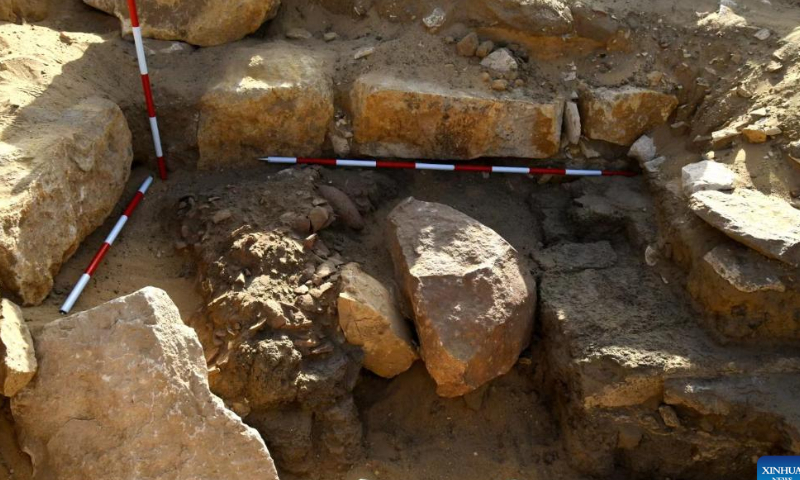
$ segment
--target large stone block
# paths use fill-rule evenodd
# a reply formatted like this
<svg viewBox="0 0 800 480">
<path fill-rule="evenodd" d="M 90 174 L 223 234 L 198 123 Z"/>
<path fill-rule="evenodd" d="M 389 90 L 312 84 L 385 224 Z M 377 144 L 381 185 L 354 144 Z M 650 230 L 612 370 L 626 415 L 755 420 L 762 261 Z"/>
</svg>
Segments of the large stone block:
<svg viewBox="0 0 800 480">
<path fill-rule="evenodd" d="M 580 115 L 583 125 L 583 131 L 586 136 L 593 139 L 602 140 L 621 145 L 629 145 L 650 129 L 665 122 L 678 104 L 676 97 L 647 89 L 628 86 L 620 88 L 583 88 L 580 93 L 579 103 Z"/>
<path fill-rule="evenodd" d="M 20 297 L 25 304 L 37 304 L 44 299 L 52 287 L 53 279 L 64 261 L 72 255 L 82 240 L 103 222 L 119 199 L 129 175 L 132 160 L 131 135 L 122 112 L 115 103 L 99 98 L 91 98 L 81 102 L 55 118 L 21 128 L 9 129 L 0 146 L 0 223 L 0 283 Z"/>
<path fill-rule="evenodd" d="M 276 15 L 280 4 L 280 0 L 241 0 L 234 3 L 224 0 L 139 0 L 136 2 L 143 36 L 164 40 L 178 40 L 201 46 L 213 46 L 235 41 L 257 30 L 263 23 Z M 125 31 L 131 31 L 127 4 L 126 0 L 83 0 L 86 4 L 119 17 Z"/>
<path fill-rule="evenodd" d="M 776 259 L 795 267 L 800 266 L 800 212 L 785 201 L 765 195 L 755 190 L 740 189 L 731 194 L 715 191 L 701 191 L 693 194 L 690 200 L 690 208 L 701 218 L 730 237 L 768 257 Z"/>
<path fill-rule="evenodd" d="M 436 382 L 438 395 L 449 397 L 462 395 L 505 373 L 515 364 L 519 354 L 529 343 L 534 320 L 536 299 L 536 283 L 517 251 L 494 231 L 461 212 L 445 205 L 420 201 L 409 197 L 389 214 L 389 244 L 401 289 L 411 304 L 421 346 L 421 355 L 429 372 Z"/>
<path fill-rule="evenodd" d="M 233 51 L 220 79 L 201 98 L 198 138 L 200 156 L 198 167 L 210 168 L 238 163 L 253 163 L 257 156 L 275 155 L 296 156 L 312 156 L 320 153 L 334 112 L 332 79 L 323 60 L 306 50 L 279 43 L 264 47 L 246 48 Z"/>
<path fill-rule="evenodd" d="M 407 370 L 418 357 L 411 330 L 398 309 L 391 293 L 377 280 L 367 274 L 356 264 L 348 264 L 341 270 L 342 288 L 338 298 L 339 323 L 349 343 L 361 346 L 364 352 L 364 366 L 381 377 L 391 378 Z"/>
<path fill-rule="evenodd" d="M 364 155 L 410 158 L 457 159 L 472 159 L 484 156 L 506 156 L 526 158 L 547 158 L 559 151 L 564 100 L 556 98 L 538 101 L 526 96 L 496 95 L 485 91 L 456 89 L 420 80 L 407 80 L 383 73 L 370 73 L 359 78 L 354 85 L 352 95 L 355 150 Z"/>
<path fill-rule="evenodd" d="M 112 301 L 90 310 L 50 323 L 34 336 L 40 365 L 36 379 L 12 399 L 12 412 L 16 421 L 22 447 L 32 458 L 35 470 L 34 478 L 126 480 L 136 478 L 153 480 L 252 479 L 277 480 L 277 474 L 268 450 L 256 431 L 246 426 L 209 389 L 203 351 L 195 332 L 183 324 L 177 309 L 164 291 L 148 287 L 132 294 Z"/>
</svg>

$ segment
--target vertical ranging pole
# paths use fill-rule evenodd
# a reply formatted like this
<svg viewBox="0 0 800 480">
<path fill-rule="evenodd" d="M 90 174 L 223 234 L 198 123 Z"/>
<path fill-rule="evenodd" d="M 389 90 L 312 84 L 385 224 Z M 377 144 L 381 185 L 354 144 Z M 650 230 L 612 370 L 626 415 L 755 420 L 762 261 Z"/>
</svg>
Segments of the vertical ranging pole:
<svg viewBox="0 0 800 480">
<path fill-rule="evenodd" d="M 145 56 L 141 30 L 135 0 L 127 0 L 136 51 L 147 108 L 152 135 L 156 153 L 159 175 L 162 180 L 167 180 L 167 173 L 157 121 L 156 114 Z"/>
<path fill-rule="evenodd" d="M 153 176 L 149 176 L 143 183 L 135 195 L 130 202 L 99 250 L 95 255 L 90 263 L 59 310 L 63 314 L 69 313 L 104 257 L 134 211 L 143 198 L 153 180 Z"/>
</svg>

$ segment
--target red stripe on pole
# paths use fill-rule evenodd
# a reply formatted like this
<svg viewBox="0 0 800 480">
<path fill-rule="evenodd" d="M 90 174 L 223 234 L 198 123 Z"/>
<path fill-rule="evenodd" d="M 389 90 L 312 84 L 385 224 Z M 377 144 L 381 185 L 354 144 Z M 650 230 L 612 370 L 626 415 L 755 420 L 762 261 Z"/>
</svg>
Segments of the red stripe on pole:
<svg viewBox="0 0 800 480">
<path fill-rule="evenodd" d="M 167 180 L 167 173 L 166 164 L 164 158 L 165 157 L 158 157 L 157 160 L 157 164 L 160 178 L 163 180 Z"/>
<path fill-rule="evenodd" d="M 304 164 L 315 164 L 332 166 L 336 166 L 336 159 L 311 158 L 297 158 L 297 163 Z"/>
<path fill-rule="evenodd" d="M 91 276 L 95 271 L 110 248 L 111 247 L 110 243 L 105 242 L 99 250 L 95 255 L 90 264 L 85 271 L 85 273 Z"/>
<path fill-rule="evenodd" d="M 133 198 L 123 213 L 124 216 L 130 217 L 141 201 L 145 195 L 140 191 L 138 191 Z"/>
<path fill-rule="evenodd" d="M 148 116 L 152 118 L 156 116 L 156 112 L 154 104 L 151 86 L 148 73 L 141 76 L 142 83 L 147 106 Z"/>
<path fill-rule="evenodd" d="M 130 15 L 131 23 L 131 27 L 139 27 L 139 22 L 138 15 L 135 0 L 127 0 L 128 7 Z"/>
<path fill-rule="evenodd" d="M 487 172 L 491 172 L 492 170 L 491 166 L 480 165 L 476 165 L 456 164 L 454 169 L 457 171 L 464 171 Z"/>
<path fill-rule="evenodd" d="M 553 175 L 566 175 L 566 169 L 552 168 L 529 168 L 529 174 L 533 174 L 544 175 L 548 174 Z"/>
<path fill-rule="evenodd" d="M 625 171 L 604 171 L 606 170 L 602 171 L 602 176 L 625 176 L 630 177 L 635 176 L 637 175 L 633 172 Z"/>
<path fill-rule="evenodd" d="M 415 169 L 417 165 L 413 162 L 399 162 L 387 161 L 378 160 L 376 163 L 376 167 L 381 168 L 386 168 L 407 169 Z"/>
</svg>

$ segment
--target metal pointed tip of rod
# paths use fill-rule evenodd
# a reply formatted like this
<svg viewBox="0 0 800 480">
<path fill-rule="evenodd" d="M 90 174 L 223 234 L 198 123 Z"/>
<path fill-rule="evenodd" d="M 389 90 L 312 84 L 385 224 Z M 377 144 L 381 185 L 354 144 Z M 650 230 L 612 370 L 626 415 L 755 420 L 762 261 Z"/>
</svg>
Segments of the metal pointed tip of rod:
<svg viewBox="0 0 800 480">
<path fill-rule="evenodd" d="M 68 312 L 64 310 L 59 310 L 59 313 L 63 315 L 66 315 Z"/>
</svg>

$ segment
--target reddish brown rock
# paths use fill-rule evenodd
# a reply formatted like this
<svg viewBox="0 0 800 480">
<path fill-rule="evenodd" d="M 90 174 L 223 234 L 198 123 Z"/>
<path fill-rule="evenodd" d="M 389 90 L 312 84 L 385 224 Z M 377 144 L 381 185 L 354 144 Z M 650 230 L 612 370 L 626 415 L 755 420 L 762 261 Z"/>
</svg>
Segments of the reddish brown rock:
<svg viewBox="0 0 800 480">
<path fill-rule="evenodd" d="M 495 232 L 468 216 L 448 206 L 408 198 L 389 214 L 389 244 L 401 288 L 413 308 L 414 319 L 421 345 L 421 355 L 429 372 L 436 382 L 438 395 L 449 397 L 460 396 L 507 372 L 515 363 L 520 352 L 528 345 L 534 320 L 534 310 L 536 302 L 536 284 L 516 250 Z"/>
</svg>

